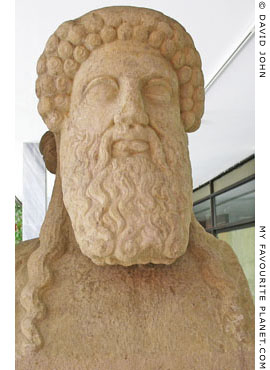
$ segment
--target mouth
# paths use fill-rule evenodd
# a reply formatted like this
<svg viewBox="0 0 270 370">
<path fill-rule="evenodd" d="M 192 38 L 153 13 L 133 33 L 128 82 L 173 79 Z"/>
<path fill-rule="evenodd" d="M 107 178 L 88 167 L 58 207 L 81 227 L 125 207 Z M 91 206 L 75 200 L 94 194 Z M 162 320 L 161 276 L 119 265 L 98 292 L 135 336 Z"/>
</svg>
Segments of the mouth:
<svg viewBox="0 0 270 370">
<path fill-rule="evenodd" d="M 141 140 L 118 140 L 113 143 L 112 150 L 112 156 L 116 158 L 121 157 L 125 157 L 134 155 L 139 154 L 146 154 L 148 153 L 150 148 L 148 142 Z"/>
</svg>

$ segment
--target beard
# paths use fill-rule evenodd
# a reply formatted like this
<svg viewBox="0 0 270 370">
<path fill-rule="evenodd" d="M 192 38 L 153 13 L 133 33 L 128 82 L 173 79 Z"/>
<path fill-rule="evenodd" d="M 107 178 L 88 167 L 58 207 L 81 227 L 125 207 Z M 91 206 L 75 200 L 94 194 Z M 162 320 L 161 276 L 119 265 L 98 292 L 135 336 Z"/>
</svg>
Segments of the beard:
<svg viewBox="0 0 270 370">
<path fill-rule="evenodd" d="M 189 229 L 192 205 L 191 194 L 191 175 L 187 144 L 187 138 L 184 130 L 176 132 L 169 137 L 159 135 L 155 128 L 139 126 L 124 132 L 112 127 L 108 128 L 102 135 L 93 135 L 88 131 L 79 129 L 72 123 L 62 132 L 60 154 L 61 174 L 64 202 L 71 220 L 76 239 L 83 254 L 99 265 L 110 264 L 132 265 L 137 264 L 156 263 L 169 264 L 173 262 L 186 251 L 189 238 Z M 126 152 L 117 151 L 117 144 L 124 140 L 134 139 L 143 141 L 146 151 L 136 152 L 136 144 L 134 150 L 129 151 L 126 144 Z"/>
</svg>

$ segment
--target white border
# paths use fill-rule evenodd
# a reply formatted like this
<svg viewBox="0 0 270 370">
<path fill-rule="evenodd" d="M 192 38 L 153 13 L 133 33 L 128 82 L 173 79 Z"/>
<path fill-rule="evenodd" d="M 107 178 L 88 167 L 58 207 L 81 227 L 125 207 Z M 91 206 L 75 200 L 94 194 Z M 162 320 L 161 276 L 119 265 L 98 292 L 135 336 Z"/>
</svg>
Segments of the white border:
<svg viewBox="0 0 270 370">
<path fill-rule="evenodd" d="M 255 126 L 256 130 L 255 134 L 256 160 L 255 168 L 256 178 L 256 192 L 255 198 L 256 202 L 255 209 L 255 370 L 263 368 L 260 363 L 260 350 L 264 347 L 266 351 L 265 356 L 266 369 L 270 369 L 270 336 L 269 321 L 270 317 L 269 312 L 270 307 L 268 303 L 268 298 L 270 286 L 269 275 L 269 265 L 270 260 L 268 256 L 270 252 L 270 223 L 269 210 L 270 206 L 269 187 L 269 164 L 270 153 L 269 149 L 270 143 L 269 131 L 270 119 L 270 28 L 270 1 L 264 0 L 266 5 L 265 9 L 260 9 L 261 0 L 256 0 L 255 3 L 255 94 Z M 266 301 L 261 302 L 259 293 L 260 249 L 260 244 L 263 240 L 260 236 L 260 226 L 266 226 L 266 292 Z M 259 338 L 259 312 L 262 305 L 266 306 L 266 344 L 260 343 Z M 263 14 L 267 15 L 264 23 L 266 23 L 266 45 L 260 45 L 260 17 Z M 259 56 L 261 51 L 266 53 L 266 77 L 259 77 L 260 73 L 260 63 Z"/>
<path fill-rule="evenodd" d="M 15 196 L 14 149 L 15 135 L 14 131 L 15 123 L 14 93 L 15 79 L 15 53 L 14 49 L 15 29 L 15 7 L 13 2 L 2 1 L 0 7 L 1 21 L 0 25 L 1 43 L 1 86 L 0 90 L 1 94 L 1 143 L 0 147 L 1 169 L 1 218 L 0 222 L 1 228 L 1 265 L 0 269 L 1 277 L 1 341 L 0 345 L 1 351 L 1 369 L 9 370 L 15 368 L 14 360 L 15 356 L 15 299 L 14 254 L 15 235 L 14 231 L 15 219 Z"/>
</svg>

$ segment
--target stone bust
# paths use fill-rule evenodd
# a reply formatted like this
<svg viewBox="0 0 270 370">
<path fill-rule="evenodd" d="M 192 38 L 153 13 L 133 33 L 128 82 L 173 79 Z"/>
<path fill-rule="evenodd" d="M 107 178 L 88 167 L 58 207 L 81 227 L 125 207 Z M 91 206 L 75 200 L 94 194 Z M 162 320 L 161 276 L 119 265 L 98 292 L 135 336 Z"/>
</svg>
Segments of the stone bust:
<svg viewBox="0 0 270 370">
<path fill-rule="evenodd" d="M 47 168 L 56 175 L 52 198 L 39 238 L 21 243 L 16 249 L 16 353 L 17 369 L 163 369 L 226 369 L 235 370 L 253 369 L 254 323 L 254 308 L 247 282 L 240 265 L 231 248 L 204 231 L 192 214 L 192 183 L 187 134 L 199 128 L 204 106 L 204 84 L 200 57 L 189 34 L 178 22 L 154 10 L 131 7 L 109 7 L 90 12 L 77 19 L 63 23 L 49 39 L 37 65 L 38 76 L 36 90 L 39 99 L 38 110 L 50 131 L 43 136 L 40 146 Z"/>
</svg>

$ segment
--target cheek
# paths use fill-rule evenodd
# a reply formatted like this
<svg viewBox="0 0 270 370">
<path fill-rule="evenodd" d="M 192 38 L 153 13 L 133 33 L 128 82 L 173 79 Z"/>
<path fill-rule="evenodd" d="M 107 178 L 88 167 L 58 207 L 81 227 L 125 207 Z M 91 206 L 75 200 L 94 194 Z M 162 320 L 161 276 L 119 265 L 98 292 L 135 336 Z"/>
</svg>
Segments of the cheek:
<svg viewBox="0 0 270 370">
<path fill-rule="evenodd" d="M 155 128 L 161 133 L 165 135 L 167 133 L 172 134 L 177 131 L 181 128 L 181 121 L 179 105 L 169 105 L 164 106 L 160 105 L 154 106 L 150 105 L 146 105 L 146 109 L 149 116 L 151 125 Z"/>
<path fill-rule="evenodd" d="M 89 129 L 93 132 L 98 133 L 103 132 L 107 128 L 108 128 L 112 121 L 115 113 L 115 104 L 108 104 L 104 105 L 96 102 L 89 103 L 85 102 L 75 108 L 71 109 L 70 115 L 73 122 L 75 122 L 78 127 L 82 129 Z"/>
</svg>

